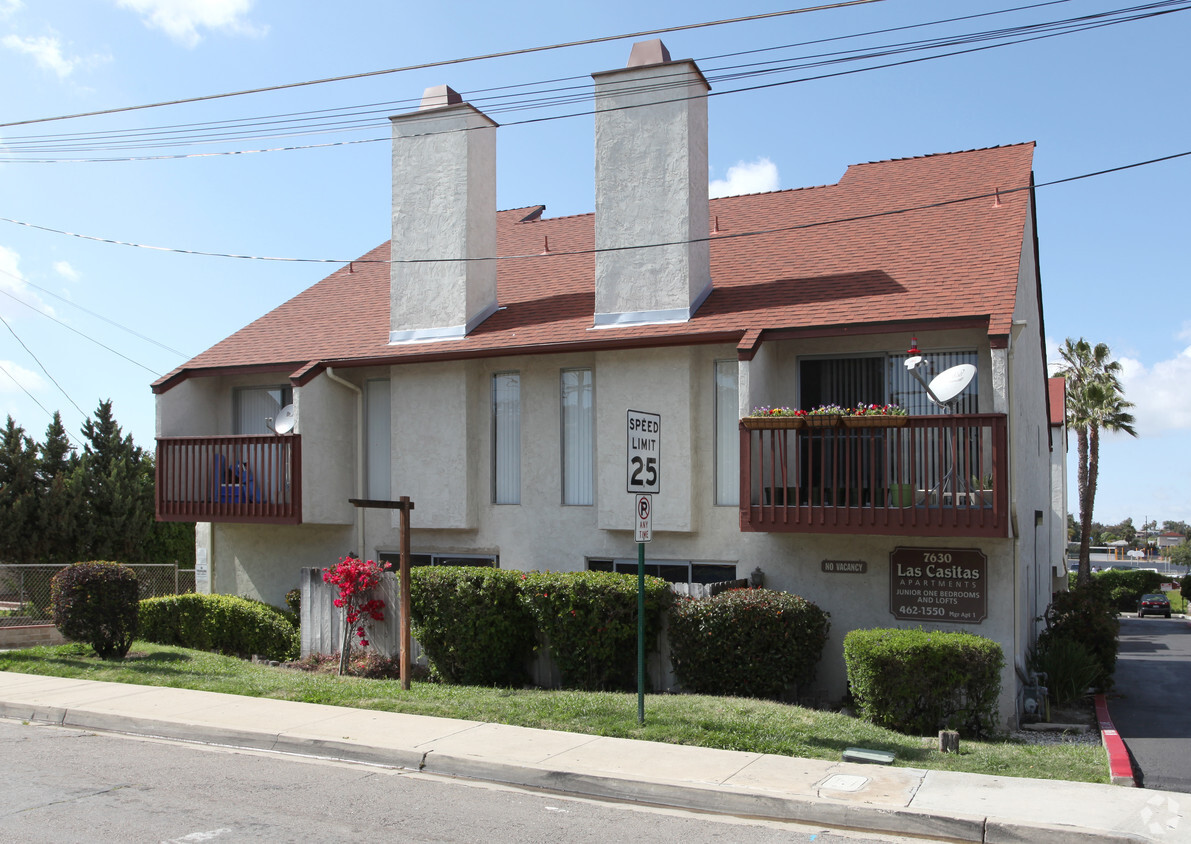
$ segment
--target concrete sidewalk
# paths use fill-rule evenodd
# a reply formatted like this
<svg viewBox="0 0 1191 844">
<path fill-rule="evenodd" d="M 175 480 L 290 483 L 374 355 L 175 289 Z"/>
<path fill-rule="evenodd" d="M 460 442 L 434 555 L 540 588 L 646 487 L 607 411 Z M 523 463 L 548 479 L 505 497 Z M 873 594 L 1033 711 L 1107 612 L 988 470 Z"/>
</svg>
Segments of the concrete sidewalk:
<svg viewBox="0 0 1191 844">
<path fill-rule="evenodd" d="M 979 842 L 1191 842 L 1191 795 L 1114 786 L 941 772 L 708 749 L 473 722 L 204 692 L 0 672 L 0 717 L 370 763 L 584 796 L 885 833 Z"/>
</svg>

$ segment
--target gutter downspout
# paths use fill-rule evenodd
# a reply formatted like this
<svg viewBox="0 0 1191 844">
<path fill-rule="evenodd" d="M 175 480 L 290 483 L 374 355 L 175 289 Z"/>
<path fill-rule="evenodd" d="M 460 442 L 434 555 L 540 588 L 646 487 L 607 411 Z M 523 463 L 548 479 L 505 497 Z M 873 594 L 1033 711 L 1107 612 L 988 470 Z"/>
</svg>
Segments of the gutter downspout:
<svg viewBox="0 0 1191 844">
<path fill-rule="evenodd" d="M 356 456 L 356 499 L 365 498 L 363 489 L 364 461 L 363 445 L 364 439 L 363 392 L 361 388 L 335 374 L 332 367 L 326 366 L 325 373 L 330 380 L 347 388 L 356 394 L 356 413 L 357 429 L 355 446 Z M 365 542 L 364 529 L 364 508 L 355 507 L 358 560 L 365 560 L 364 549 Z"/>
</svg>

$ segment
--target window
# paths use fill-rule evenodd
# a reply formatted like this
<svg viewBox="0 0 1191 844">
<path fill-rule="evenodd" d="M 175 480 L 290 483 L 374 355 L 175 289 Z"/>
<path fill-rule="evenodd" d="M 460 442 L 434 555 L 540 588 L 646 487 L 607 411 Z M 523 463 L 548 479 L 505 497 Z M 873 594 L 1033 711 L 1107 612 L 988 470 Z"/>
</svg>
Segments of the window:
<svg viewBox="0 0 1191 844">
<path fill-rule="evenodd" d="M 291 387 L 280 385 L 271 386 L 235 388 L 233 392 L 233 432 L 237 435 L 260 435 L 272 433 L 266 420 L 275 420 L 283 407 L 293 403 L 293 392 Z"/>
<path fill-rule="evenodd" d="M 562 501 L 564 505 L 590 505 L 594 504 L 593 481 L 594 422 L 593 401 L 593 381 L 591 369 L 566 369 L 561 372 Z"/>
<path fill-rule="evenodd" d="M 493 473 L 493 502 L 497 504 L 520 504 L 521 405 L 520 394 L 520 376 L 518 372 L 502 372 L 493 375 L 492 388 Z"/>
<path fill-rule="evenodd" d="M 740 469 L 738 419 L 739 414 L 738 391 L 738 363 L 734 360 L 715 361 L 715 393 L 714 398 L 715 436 L 715 505 L 736 506 L 739 502 Z"/>
<path fill-rule="evenodd" d="M 373 500 L 390 500 L 391 493 L 391 388 L 389 379 L 370 379 L 365 382 L 364 389 L 366 491 L 366 497 Z"/>
<path fill-rule="evenodd" d="M 410 567 L 429 566 L 471 566 L 499 568 L 499 556 L 491 554 L 447 554 L 425 553 L 410 553 Z M 400 551 L 378 551 L 377 556 L 378 562 L 389 562 L 396 569 L 400 562 Z"/>
<path fill-rule="evenodd" d="M 804 409 L 832 403 L 848 408 L 863 403 L 883 404 L 890 403 L 901 405 L 912 415 L 941 414 L 941 409 L 930 401 L 921 385 L 904 367 L 905 353 L 867 357 L 829 358 L 802 358 L 799 362 L 799 406 Z M 947 369 L 960 364 L 978 364 L 976 351 L 953 351 L 949 352 L 930 352 L 927 356 L 932 368 L 924 376 L 926 381 Z M 975 379 L 961 397 L 956 412 L 963 414 L 979 412 L 978 384 Z"/>
<path fill-rule="evenodd" d="M 647 560 L 645 564 L 645 574 L 652 576 L 659 577 L 671 583 L 691 583 L 706 584 L 737 580 L 735 564 L 681 561 L 651 561 Z M 588 563 L 588 570 L 620 573 L 633 575 L 637 573 L 638 562 L 634 559 L 591 559 Z"/>
</svg>

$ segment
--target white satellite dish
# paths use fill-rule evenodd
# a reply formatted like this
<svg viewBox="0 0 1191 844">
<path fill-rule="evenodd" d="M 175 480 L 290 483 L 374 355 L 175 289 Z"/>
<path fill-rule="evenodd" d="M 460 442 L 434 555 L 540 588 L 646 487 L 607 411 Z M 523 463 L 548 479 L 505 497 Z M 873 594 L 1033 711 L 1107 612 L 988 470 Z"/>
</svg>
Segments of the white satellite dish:
<svg viewBox="0 0 1191 844">
<path fill-rule="evenodd" d="M 944 371 L 931 380 L 929 387 L 929 391 L 938 403 L 947 406 L 959 396 L 975 378 L 977 370 L 973 364 L 960 364 Z"/>
<path fill-rule="evenodd" d="M 281 409 L 274 423 L 273 428 L 274 432 L 278 434 L 284 434 L 289 433 L 294 429 L 296 422 L 296 414 L 294 404 L 289 404 Z"/>
</svg>

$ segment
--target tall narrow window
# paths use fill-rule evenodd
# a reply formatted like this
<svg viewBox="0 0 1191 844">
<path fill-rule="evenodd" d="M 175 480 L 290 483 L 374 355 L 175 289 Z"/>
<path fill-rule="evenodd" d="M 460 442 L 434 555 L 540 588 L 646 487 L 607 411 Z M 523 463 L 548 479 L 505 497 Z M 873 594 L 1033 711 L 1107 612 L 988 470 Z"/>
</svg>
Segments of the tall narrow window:
<svg viewBox="0 0 1191 844">
<path fill-rule="evenodd" d="M 390 500 L 391 493 L 391 388 L 389 379 L 369 379 L 365 383 L 365 456 L 367 498 L 375 500 Z"/>
<path fill-rule="evenodd" d="M 518 372 L 503 372 L 494 374 L 492 391 L 493 423 L 493 501 L 497 504 L 520 504 L 521 405 L 520 394 L 520 376 Z"/>
<path fill-rule="evenodd" d="M 734 506 L 739 504 L 740 470 L 739 446 L 738 363 L 733 360 L 715 361 L 715 504 L 725 506 Z"/>
<path fill-rule="evenodd" d="M 593 399 L 593 381 L 591 369 L 568 369 L 561 372 L 562 479 L 563 489 L 563 505 L 590 505 L 594 503 L 593 487 L 593 434 L 594 422 Z"/>
<path fill-rule="evenodd" d="M 275 420 L 282 408 L 293 402 L 293 392 L 291 387 L 275 386 L 236 388 L 233 393 L 233 409 L 234 421 L 233 430 L 236 435 L 262 435 L 271 433 L 267 420 Z"/>
</svg>

